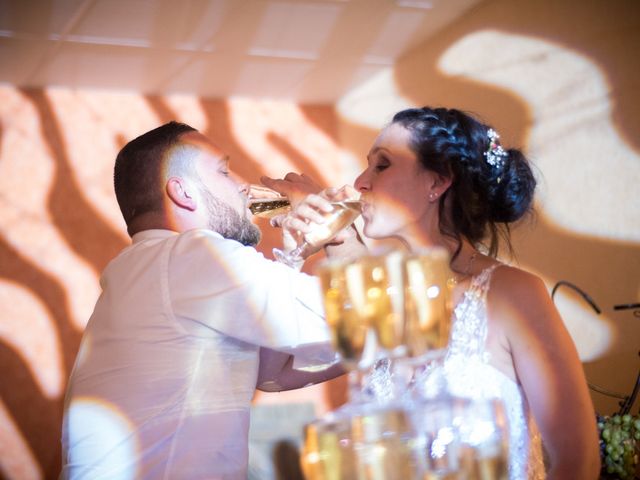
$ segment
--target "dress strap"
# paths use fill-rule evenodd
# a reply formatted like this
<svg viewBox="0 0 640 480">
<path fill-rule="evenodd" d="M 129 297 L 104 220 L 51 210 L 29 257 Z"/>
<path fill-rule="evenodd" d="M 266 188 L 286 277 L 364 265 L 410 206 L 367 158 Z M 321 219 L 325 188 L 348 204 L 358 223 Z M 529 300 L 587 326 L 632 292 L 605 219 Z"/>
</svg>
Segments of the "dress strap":
<svg viewBox="0 0 640 480">
<path fill-rule="evenodd" d="M 469 287 L 468 292 L 472 293 L 483 299 L 485 298 L 489 288 L 492 276 L 495 270 L 499 267 L 503 265 L 502 263 L 497 263 L 490 266 L 481 271 L 480 273 L 472 278 L 471 283 Z"/>
</svg>

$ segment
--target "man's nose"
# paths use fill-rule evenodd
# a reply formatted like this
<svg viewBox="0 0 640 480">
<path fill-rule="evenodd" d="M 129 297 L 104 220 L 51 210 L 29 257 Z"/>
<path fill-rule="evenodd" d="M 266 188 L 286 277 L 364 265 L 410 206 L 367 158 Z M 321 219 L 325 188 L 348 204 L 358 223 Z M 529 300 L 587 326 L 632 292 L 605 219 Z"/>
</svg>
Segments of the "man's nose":
<svg viewBox="0 0 640 480">
<path fill-rule="evenodd" d="M 248 195 L 250 188 L 250 184 L 245 182 L 243 182 L 239 184 L 239 186 L 238 191 L 242 194 L 246 196 Z"/>
</svg>

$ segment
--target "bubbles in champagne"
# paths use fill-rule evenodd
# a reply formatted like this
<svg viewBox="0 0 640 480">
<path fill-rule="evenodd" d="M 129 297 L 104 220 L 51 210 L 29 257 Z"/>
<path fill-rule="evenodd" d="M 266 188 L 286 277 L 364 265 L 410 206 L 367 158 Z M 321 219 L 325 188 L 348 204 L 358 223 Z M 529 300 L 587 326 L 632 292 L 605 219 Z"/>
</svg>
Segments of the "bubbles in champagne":
<svg viewBox="0 0 640 480">
<path fill-rule="evenodd" d="M 450 274 L 448 253 L 441 249 L 433 249 L 418 255 L 408 256 L 404 263 L 406 341 L 410 356 L 420 356 L 444 349 L 448 343 L 451 323 L 451 301 L 447 279 Z"/>
<path fill-rule="evenodd" d="M 362 358 L 367 340 L 369 325 L 367 319 L 360 316 L 355 308 L 347 278 L 347 274 L 349 265 L 330 263 L 319 269 L 319 274 L 324 295 L 324 303 L 326 320 L 331 332 L 333 345 L 340 355 L 346 367 L 352 369 L 357 367 Z"/>
<path fill-rule="evenodd" d="M 290 210 L 290 202 L 286 199 L 261 199 L 251 201 L 248 206 L 252 214 L 258 217 L 265 218 L 271 218 L 278 215 L 286 213 Z"/>
<path fill-rule="evenodd" d="M 332 417 L 309 424 L 305 428 L 301 460 L 304 475 L 307 480 L 350 479 L 405 479 L 409 480 L 422 478 L 418 469 L 419 462 L 415 460 L 416 452 L 413 447 L 414 434 L 403 410 L 389 408 L 369 411 L 351 416 Z"/>
<path fill-rule="evenodd" d="M 325 222 L 321 224 L 316 224 L 311 232 L 305 234 L 304 239 L 307 243 L 313 246 L 318 246 L 323 244 L 331 239 L 344 228 L 351 224 L 361 214 L 361 203 L 358 201 L 345 201 L 332 203 L 333 211 L 323 213 Z"/>
</svg>

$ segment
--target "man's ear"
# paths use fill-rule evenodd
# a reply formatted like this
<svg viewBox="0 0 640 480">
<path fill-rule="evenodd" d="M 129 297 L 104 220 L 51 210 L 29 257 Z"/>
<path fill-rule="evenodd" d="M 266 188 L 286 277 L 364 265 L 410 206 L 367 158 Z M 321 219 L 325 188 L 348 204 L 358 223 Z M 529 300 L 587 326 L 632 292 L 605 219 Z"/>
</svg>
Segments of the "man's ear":
<svg viewBox="0 0 640 480">
<path fill-rule="evenodd" d="M 166 187 L 166 192 L 171 201 L 177 206 L 191 211 L 195 211 L 197 207 L 197 202 L 192 192 L 193 186 L 191 185 L 182 178 L 178 177 L 171 177 L 167 180 Z"/>
</svg>

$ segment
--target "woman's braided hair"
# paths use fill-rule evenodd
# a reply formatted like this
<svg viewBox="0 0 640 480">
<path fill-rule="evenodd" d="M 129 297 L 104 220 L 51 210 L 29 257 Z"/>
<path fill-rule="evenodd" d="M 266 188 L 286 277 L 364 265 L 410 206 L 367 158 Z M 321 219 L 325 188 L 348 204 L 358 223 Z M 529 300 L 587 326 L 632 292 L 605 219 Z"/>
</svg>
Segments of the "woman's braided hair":
<svg viewBox="0 0 640 480">
<path fill-rule="evenodd" d="M 393 118 L 392 123 L 400 124 L 411 132 L 411 147 L 424 167 L 436 173 L 452 179 L 451 187 L 440 198 L 440 232 L 458 240 L 458 251 L 461 247 L 463 237 L 476 246 L 484 245 L 490 255 L 496 255 L 501 236 L 511 250 L 509 225 L 518 220 L 531 210 L 536 181 L 526 158 L 518 149 L 502 149 L 493 136 L 493 130 L 470 115 L 454 109 L 422 107 L 400 111 Z M 450 205 L 450 215 L 445 215 L 445 205 Z"/>
</svg>

